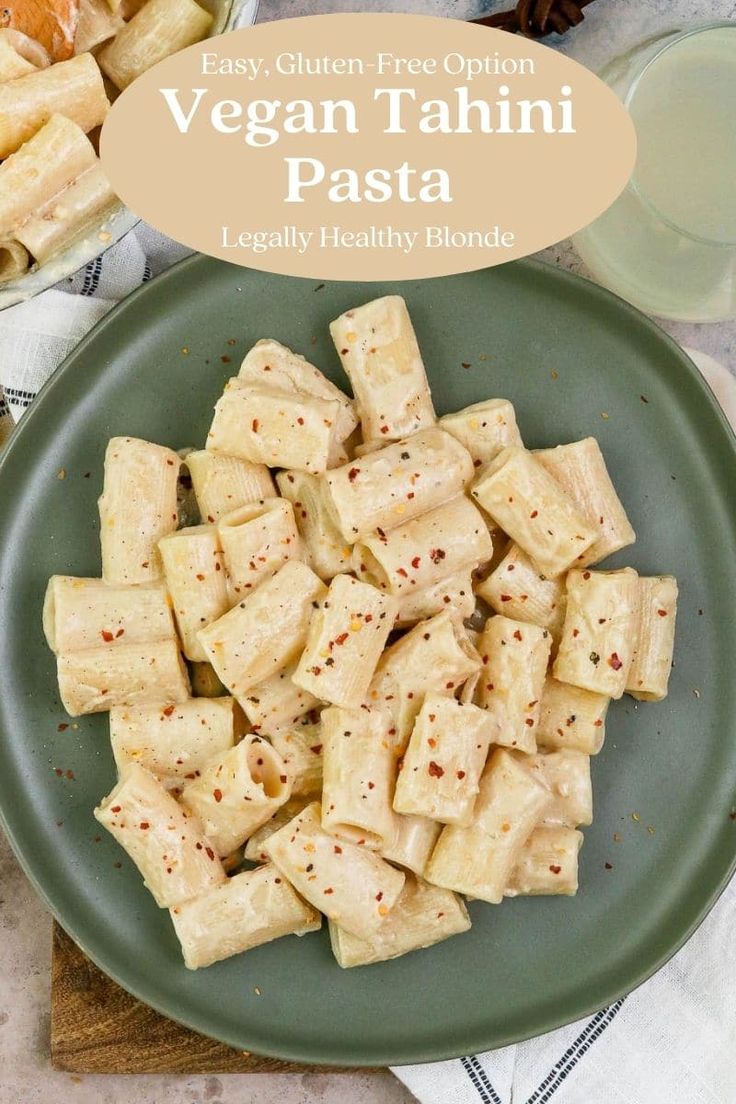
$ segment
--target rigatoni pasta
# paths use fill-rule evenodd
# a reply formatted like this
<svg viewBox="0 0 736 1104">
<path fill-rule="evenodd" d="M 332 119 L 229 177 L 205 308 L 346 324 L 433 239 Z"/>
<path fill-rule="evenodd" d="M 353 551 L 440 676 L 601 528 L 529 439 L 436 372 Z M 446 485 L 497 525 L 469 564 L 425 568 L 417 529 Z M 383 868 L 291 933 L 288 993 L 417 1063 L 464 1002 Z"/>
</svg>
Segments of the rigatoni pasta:
<svg viewBox="0 0 736 1104">
<path fill-rule="evenodd" d="M 672 664 L 678 591 L 677 582 L 672 576 L 639 577 L 637 582 L 638 594 L 638 608 L 633 656 L 626 684 L 626 691 L 641 701 L 658 701 L 666 696 Z"/>
<path fill-rule="evenodd" d="M 126 851 L 143 875 L 144 881 L 159 907 L 170 908 L 197 897 L 226 881 L 225 871 L 196 819 L 174 799 L 151 773 L 139 765 L 134 765 L 94 812 L 97 821 L 110 832 Z"/>
<path fill-rule="evenodd" d="M 95 162 L 92 166 L 78 176 L 60 192 L 50 198 L 39 210 L 16 229 L 15 235 L 40 266 L 83 234 L 115 204 L 116 197 L 99 162 Z"/>
<path fill-rule="evenodd" d="M 170 449 L 132 437 L 115 437 L 110 440 L 105 454 L 104 485 L 99 502 L 102 573 L 105 582 L 115 584 L 131 584 L 151 581 L 163 577 L 163 565 L 157 543 L 178 526 L 177 483 L 180 465 L 180 457 Z"/>
<path fill-rule="evenodd" d="M 272 338 L 255 343 L 218 404 L 206 449 L 173 451 L 135 438 L 115 438 L 108 448 L 101 511 L 103 579 L 52 576 L 44 605 L 44 628 L 57 662 L 62 703 L 73 715 L 110 709 L 110 735 L 120 783 L 95 813 L 138 864 L 160 907 L 168 907 L 188 967 L 194 970 L 287 934 L 313 931 L 326 915 L 335 959 L 343 969 L 385 961 L 469 929 L 464 897 L 497 904 L 507 897 L 576 894 L 581 831 L 594 815 L 590 758 L 602 749 L 609 702 L 626 691 L 643 700 L 665 696 L 672 660 L 678 584 L 669 576 L 640 576 L 631 567 L 607 572 L 585 566 L 634 537 L 593 439 L 533 454 L 523 447 L 510 401 L 487 400 L 436 421 L 404 302 L 391 297 L 347 313 L 333 329 L 350 361 L 357 403 L 341 392 L 313 365 Z M 181 456 L 184 460 L 183 493 L 176 495 Z"/>
<path fill-rule="evenodd" d="M 562 574 L 594 543 L 597 533 L 573 500 L 533 454 L 518 446 L 507 446 L 480 473 L 471 490 L 472 495 L 490 516 L 532 559 L 542 574 L 552 577 Z"/>
<path fill-rule="evenodd" d="M 332 581 L 325 597 L 311 619 L 306 644 L 293 678 L 295 684 L 325 702 L 348 709 L 359 707 L 363 701 L 396 616 L 396 601 L 375 588 L 348 575 L 337 575 Z"/>
<path fill-rule="evenodd" d="M 101 50 L 98 56 L 100 67 L 118 88 L 122 90 L 158 62 L 206 37 L 212 25 L 212 16 L 193 0 L 148 0 L 112 41 Z"/>
<path fill-rule="evenodd" d="M 320 804 L 314 802 L 265 842 L 264 850 L 274 864 L 308 902 L 353 935 L 368 939 L 377 931 L 396 903 L 405 881 L 406 876 L 366 847 L 347 841 L 340 842 L 322 827 Z"/>
<path fill-rule="evenodd" d="M 559 650 L 553 666 L 555 679 L 613 698 L 620 698 L 624 692 L 629 676 L 636 640 L 639 604 L 638 575 L 632 568 L 607 572 L 576 569 L 568 573 L 566 615 Z"/>
<path fill-rule="evenodd" d="M 183 952 L 185 965 L 192 970 L 201 968 L 289 934 L 302 935 L 321 928 L 321 914 L 302 900 L 289 883 L 272 865 L 266 864 L 254 870 L 241 872 L 193 900 L 171 907 L 171 916 Z"/>
<path fill-rule="evenodd" d="M 330 332 L 346 373 L 353 387 L 365 441 L 384 441 L 404 438 L 435 423 L 435 415 L 425 371 L 412 323 L 404 299 L 399 296 L 387 296 L 372 301 L 359 308 L 348 311 L 330 324 Z"/>
</svg>

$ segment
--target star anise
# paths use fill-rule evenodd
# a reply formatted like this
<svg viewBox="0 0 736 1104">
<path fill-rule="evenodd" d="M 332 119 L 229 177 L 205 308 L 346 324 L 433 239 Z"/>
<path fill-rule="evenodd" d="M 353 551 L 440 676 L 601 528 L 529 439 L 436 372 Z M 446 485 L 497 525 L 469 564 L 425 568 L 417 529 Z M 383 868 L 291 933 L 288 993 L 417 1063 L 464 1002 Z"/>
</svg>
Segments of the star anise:
<svg viewBox="0 0 736 1104">
<path fill-rule="evenodd" d="M 515 8 L 473 20 L 477 24 L 501 29 L 514 33 L 520 33 L 531 38 L 541 38 L 551 33 L 563 34 L 584 20 L 583 9 L 593 0 L 519 0 Z"/>
</svg>

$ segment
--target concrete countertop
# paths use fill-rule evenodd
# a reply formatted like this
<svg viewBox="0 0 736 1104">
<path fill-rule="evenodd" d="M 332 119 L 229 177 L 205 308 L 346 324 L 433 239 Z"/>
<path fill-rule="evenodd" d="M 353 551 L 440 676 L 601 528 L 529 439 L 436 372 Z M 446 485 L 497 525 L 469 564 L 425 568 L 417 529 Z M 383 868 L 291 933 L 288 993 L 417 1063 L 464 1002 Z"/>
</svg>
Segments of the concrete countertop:
<svg viewBox="0 0 736 1104">
<path fill-rule="evenodd" d="M 51 920 L 15 862 L 5 839 L 0 836 L 0 1104 L 56 1104 L 60 1101 L 78 1104 L 228 1104 L 405 1104 L 415 1098 L 388 1072 L 339 1074 L 115 1077 L 103 1076 L 79 1077 L 52 1071 L 48 1057 Z M 586 9 L 584 23 L 559 44 L 563 51 L 593 69 L 655 31 L 710 20 L 736 18 L 735 0 L 599 0 Z M 462 19 L 501 6 L 477 0 L 406 0 L 402 3 L 385 0 L 261 0 L 260 21 L 307 14 L 358 10 L 407 11 Z M 736 367 L 736 323 L 689 325 L 664 322 L 663 327 L 681 343 L 710 354 L 735 371 Z M 586 272 L 567 242 L 546 250 L 541 256 L 572 271 Z"/>
</svg>

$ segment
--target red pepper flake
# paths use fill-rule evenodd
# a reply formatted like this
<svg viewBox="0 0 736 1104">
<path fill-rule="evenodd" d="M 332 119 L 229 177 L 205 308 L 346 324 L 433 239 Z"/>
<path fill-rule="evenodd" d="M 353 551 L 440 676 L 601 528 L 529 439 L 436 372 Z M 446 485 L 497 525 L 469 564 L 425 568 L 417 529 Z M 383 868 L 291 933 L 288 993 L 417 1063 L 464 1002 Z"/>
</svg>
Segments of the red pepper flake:
<svg viewBox="0 0 736 1104">
<path fill-rule="evenodd" d="M 351 483 L 355 481 L 361 470 L 353 466 L 348 472 L 348 478 Z"/>
<path fill-rule="evenodd" d="M 208 845 L 205 849 L 208 857 L 211 861 L 215 861 L 215 855 L 213 849 L 210 847 Z"/>
<path fill-rule="evenodd" d="M 610 870 L 614 868 L 610 862 L 606 862 L 605 861 L 604 866 L 606 870 Z"/>
<path fill-rule="evenodd" d="M 198 573 L 197 572 L 196 577 L 198 581 L 204 581 L 205 577 L 204 574 Z"/>
<path fill-rule="evenodd" d="M 333 894 L 334 891 L 332 887 L 328 887 L 323 891 L 325 895 L 329 895 Z"/>
<path fill-rule="evenodd" d="M 105 642 L 110 642 L 114 640 L 114 634 L 107 630 L 101 630 L 101 636 Z"/>
<path fill-rule="evenodd" d="M 288 780 L 288 779 L 287 775 L 283 774 L 282 773 L 279 777 L 282 784 L 286 784 Z"/>
<path fill-rule="evenodd" d="M 516 640 L 522 642 L 523 638 L 521 631 L 518 629 L 514 631 L 513 636 Z"/>
<path fill-rule="evenodd" d="M 618 671 L 622 668 L 623 664 L 617 653 L 613 652 L 609 658 L 608 661 L 609 666 L 614 670 Z"/>
<path fill-rule="evenodd" d="M 574 628 L 572 634 L 573 638 L 577 638 L 578 635 L 579 637 L 579 630 L 576 628 L 575 630 Z"/>
<path fill-rule="evenodd" d="M 312 674 L 316 677 L 320 675 L 321 673 L 321 667 L 319 666 L 313 666 L 310 670 Z"/>
<path fill-rule="evenodd" d="M 585 571 L 582 576 L 585 581 L 589 580 L 591 576 L 591 572 L 589 571 Z"/>
<path fill-rule="evenodd" d="M 345 632 L 338 635 L 335 639 L 334 643 L 339 646 L 344 645 L 349 636 L 349 632 Z"/>
<path fill-rule="evenodd" d="M 373 790 L 375 787 L 375 783 L 371 781 L 369 781 L 367 785 L 369 790 Z"/>
<path fill-rule="evenodd" d="M 532 519 L 536 518 L 538 515 L 538 509 L 537 511 L 536 509 L 531 512 L 530 517 Z"/>
<path fill-rule="evenodd" d="M 438 764 L 432 760 L 428 766 L 428 771 L 429 775 L 433 777 L 440 778 L 445 774 L 444 769 Z"/>
<path fill-rule="evenodd" d="M 364 619 L 364 623 L 367 624 L 371 623 L 373 620 L 373 615 L 368 613 L 369 614 L 365 614 Z"/>
<path fill-rule="evenodd" d="M 380 432 L 383 434 L 387 434 L 389 431 L 389 427 L 386 425 L 384 425 L 380 427 Z"/>
<path fill-rule="evenodd" d="M 69 723 L 60 723 L 57 727 L 57 731 L 62 732 L 66 731 L 69 727 Z"/>
<path fill-rule="evenodd" d="M 432 737 L 429 737 L 427 741 L 428 745 L 433 748 L 437 747 L 437 742 L 436 738 Z"/>
<path fill-rule="evenodd" d="M 121 628 L 116 632 L 115 637 L 117 639 L 124 635 L 125 629 Z"/>
<path fill-rule="evenodd" d="M 340 350 L 341 355 L 347 355 L 349 352 L 349 348 L 344 348 Z"/>
<path fill-rule="evenodd" d="M 344 852 L 343 851 L 342 847 L 338 845 L 334 845 L 333 852 L 337 854 L 341 854 Z"/>
<path fill-rule="evenodd" d="M 375 899 L 379 902 L 382 900 L 384 895 L 382 891 L 379 891 L 376 895 Z"/>
<path fill-rule="evenodd" d="M 660 617 L 664 617 L 668 616 L 668 611 L 663 609 L 658 609 L 657 612 Z"/>
<path fill-rule="evenodd" d="M 260 424 L 258 419 L 253 419 L 251 429 L 252 427 L 252 432 L 257 433 L 259 432 L 259 426 Z"/>
<path fill-rule="evenodd" d="M 421 561 L 419 556 L 415 556 L 411 561 L 411 565 L 414 570 L 418 569 Z"/>
<path fill-rule="evenodd" d="M 501 594 L 500 597 L 501 602 L 507 602 L 512 600 L 512 596 L 507 594 Z"/>
<path fill-rule="evenodd" d="M 446 558 L 446 554 L 444 550 L 438 548 L 436 549 L 432 549 L 429 554 L 431 559 L 434 564 L 437 564 Z"/>
<path fill-rule="evenodd" d="M 213 789 L 213 796 L 216 802 L 221 803 L 223 795 L 221 789 Z"/>
<path fill-rule="evenodd" d="M 163 716 L 169 717 L 174 713 L 175 707 L 173 704 L 168 706 L 163 709 Z"/>
<path fill-rule="evenodd" d="M 66 779 L 71 780 L 75 780 L 75 775 L 73 771 L 71 770 L 66 770 L 65 775 Z"/>
<path fill-rule="evenodd" d="M 599 717 L 594 723 L 594 727 L 602 727 L 603 723 L 603 722 Z"/>
<path fill-rule="evenodd" d="M 526 726 L 531 727 L 535 726 L 534 725 L 534 720 L 531 718 L 526 718 L 525 721 Z"/>
<path fill-rule="evenodd" d="M 398 570 L 397 568 L 397 574 L 403 577 L 407 579 L 408 575 L 407 571 L 403 568 L 399 568 Z"/>
<path fill-rule="evenodd" d="M 140 821 L 139 828 L 142 830 L 148 830 L 150 827 L 150 823 L 146 821 L 142 821 L 141 823 Z"/>
<path fill-rule="evenodd" d="M 458 779 L 461 780 L 466 776 L 466 772 L 463 770 L 458 770 L 456 773 Z"/>
<path fill-rule="evenodd" d="M 562 868 L 561 867 L 561 866 L 553 864 L 549 866 L 549 870 L 554 874 L 556 875 L 560 873 Z"/>
<path fill-rule="evenodd" d="M 111 812 L 116 814 L 120 812 L 121 812 L 121 806 L 119 805 L 115 805 L 117 806 L 111 807 Z"/>
<path fill-rule="evenodd" d="M 62 777 L 63 775 L 63 770 L 59 768 L 54 768 L 54 772 L 57 776 L 58 777 Z"/>
<path fill-rule="evenodd" d="M 297 423 L 302 426 L 306 423 L 304 423 L 304 418 L 300 416 L 297 419 Z"/>
<path fill-rule="evenodd" d="M 316 755 L 320 754 L 322 750 L 322 744 L 318 744 L 310 747 L 310 751 Z"/>
</svg>

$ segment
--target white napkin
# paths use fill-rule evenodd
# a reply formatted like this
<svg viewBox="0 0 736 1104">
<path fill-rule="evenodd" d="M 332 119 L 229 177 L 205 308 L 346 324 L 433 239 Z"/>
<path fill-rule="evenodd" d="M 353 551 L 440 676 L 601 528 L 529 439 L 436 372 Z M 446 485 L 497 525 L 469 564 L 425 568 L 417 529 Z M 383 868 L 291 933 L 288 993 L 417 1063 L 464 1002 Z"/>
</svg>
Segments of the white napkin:
<svg viewBox="0 0 736 1104">
<path fill-rule="evenodd" d="M 664 968 L 632 994 L 591 1017 L 519 1045 L 442 1063 L 397 1067 L 392 1071 L 423 1104 L 597 1104 L 734 1104 L 736 1100 L 736 879 L 690 941 Z M 58 364 L 117 300 L 189 251 L 143 225 L 69 281 L 27 303 L 0 313 L 0 445 L 8 423 L 1 392 L 17 419 Z M 736 427 L 736 379 L 710 356 L 688 350 Z"/>
</svg>

